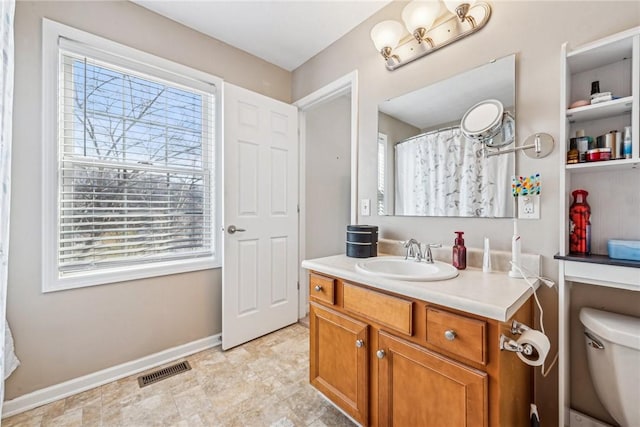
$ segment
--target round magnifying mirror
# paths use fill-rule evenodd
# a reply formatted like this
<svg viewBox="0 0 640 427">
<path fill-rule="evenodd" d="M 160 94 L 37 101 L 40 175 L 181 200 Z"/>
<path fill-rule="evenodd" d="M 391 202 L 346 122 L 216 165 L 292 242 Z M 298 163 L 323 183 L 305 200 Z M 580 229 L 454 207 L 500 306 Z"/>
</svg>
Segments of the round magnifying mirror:
<svg viewBox="0 0 640 427">
<path fill-rule="evenodd" d="M 463 134 L 469 138 L 483 143 L 489 147 L 500 147 L 510 144 L 514 138 L 514 121 L 512 116 L 504 110 L 503 104 L 499 100 L 493 99 L 489 99 L 480 102 L 471 107 L 464 115 L 461 121 L 460 127 Z"/>
</svg>

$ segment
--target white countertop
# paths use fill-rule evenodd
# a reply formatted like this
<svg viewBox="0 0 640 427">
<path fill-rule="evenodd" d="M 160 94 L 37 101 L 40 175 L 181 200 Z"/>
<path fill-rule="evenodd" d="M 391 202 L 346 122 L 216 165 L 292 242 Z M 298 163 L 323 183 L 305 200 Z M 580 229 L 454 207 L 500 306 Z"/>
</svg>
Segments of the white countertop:
<svg viewBox="0 0 640 427">
<path fill-rule="evenodd" d="M 459 271 L 459 275 L 455 278 L 442 281 L 416 282 L 393 280 L 364 275 L 356 271 L 355 264 L 363 259 L 357 258 L 351 258 L 344 255 L 337 255 L 302 261 L 302 268 L 360 283 L 375 288 L 415 298 L 503 322 L 508 321 L 533 293 L 531 287 L 522 279 L 510 278 L 506 272 L 483 273 L 481 269 L 469 268 Z M 534 286 L 538 286 L 537 279 Z"/>
</svg>

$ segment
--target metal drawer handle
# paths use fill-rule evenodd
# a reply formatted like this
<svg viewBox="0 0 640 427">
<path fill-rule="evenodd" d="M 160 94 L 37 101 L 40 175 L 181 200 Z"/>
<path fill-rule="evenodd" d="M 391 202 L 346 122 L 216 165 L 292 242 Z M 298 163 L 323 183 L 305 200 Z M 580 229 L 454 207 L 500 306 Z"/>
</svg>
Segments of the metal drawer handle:
<svg viewBox="0 0 640 427">
<path fill-rule="evenodd" d="M 364 345 L 364 341 L 360 339 L 356 340 L 356 347 L 358 348 L 362 348 Z"/>
<path fill-rule="evenodd" d="M 453 330 L 446 330 L 444 334 L 444 336 L 446 340 L 451 341 L 455 340 L 455 339 L 457 335 L 455 331 Z"/>
<path fill-rule="evenodd" d="M 381 349 L 376 352 L 376 355 L 378 359 L 382 359 L 384 358 L 386 354 L 384 350 Z"/>
<path fill-rule="evenodd" d="M 323 287 L 319 285 L 316 285 L 314 288 L 315 291 L 320 292 L 323 290 Z"/>
</svg>

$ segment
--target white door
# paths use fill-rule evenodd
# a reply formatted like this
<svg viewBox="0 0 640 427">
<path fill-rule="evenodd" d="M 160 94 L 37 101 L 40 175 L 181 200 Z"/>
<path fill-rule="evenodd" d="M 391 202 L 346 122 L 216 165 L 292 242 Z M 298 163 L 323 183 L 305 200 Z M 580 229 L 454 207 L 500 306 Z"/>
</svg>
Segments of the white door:
<svg viewBox="0 0 640 427">
<path fill-rule="evenodd" d="M 224 83 L 224 165 L 223 169 L 224 201 L 224 231 L 222 309 L 222 348 L 228 349 L 296 322 L 298 317 L 297 263 L 298 229 L 297 199 L 298 191 L 298 113 L 295 107 L 233 85 Z"/>
</svg>

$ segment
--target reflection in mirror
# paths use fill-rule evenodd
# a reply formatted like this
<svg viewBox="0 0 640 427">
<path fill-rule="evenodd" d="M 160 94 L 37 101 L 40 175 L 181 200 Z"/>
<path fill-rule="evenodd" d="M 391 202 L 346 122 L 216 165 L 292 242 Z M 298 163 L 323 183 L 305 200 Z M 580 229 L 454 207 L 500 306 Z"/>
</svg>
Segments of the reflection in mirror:
<svg viewBox="0 0 640 427">
<path fill-rule="evenodd" d="M 378 124 L 378 215 L 470 217 L 514 217 L 514 203 L 511 194 L 511 178 L 515 173 L 515 153 L 492 157 L 483 156 L 482 144 L 465 137 L 459 127 L 461 119 L 470 107 L 484 100 L 498 100 L 510 117 L 515 117 L 515 55 L 510 55 L 448 79 L 386 101 L 379 105 Z"/>
</svg>

